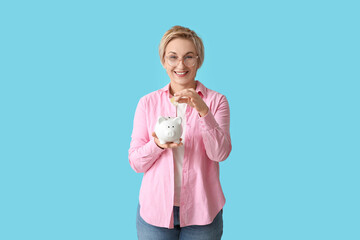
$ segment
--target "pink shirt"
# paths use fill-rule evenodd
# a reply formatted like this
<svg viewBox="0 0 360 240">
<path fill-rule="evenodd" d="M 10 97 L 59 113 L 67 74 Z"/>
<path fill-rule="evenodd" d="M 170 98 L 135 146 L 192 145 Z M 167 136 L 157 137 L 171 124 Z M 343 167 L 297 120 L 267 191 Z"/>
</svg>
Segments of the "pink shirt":
<svg viewBox="0 0 360 240">
<path fill-rule="evenodd" d="M 209 108 L 209 113 L 201 118 L 195 109 L 188 107 L 186 113 L 186 126 L 182 178 L 180 205 L 180 227 L 192 225 L 203 225 L 210 224 L 225 204 L 225 199 L 219 179 L 219 162 L 224 161 L 229 155 L 231 151 L 230 126 L 230 114 L 228 101 L 225 96 L 207 88 L 197 80 L 196 90 Z M 129 152 L 129 159 L 131 167 L 138 173 L 144 173 L 139 198 L 141 217 L 148 223 L 159 227 L 174 228 L 173 217 L 174 189 L 174 168 L 173 151 L 169 149 L 162 149 L 157 146 L 152 136 L 158 116 L 176 117 L 176 107 L 170 103 L 169 84 L 163 88 L 146 95 L 140 99 L 135 113 L 133 129 Z"/>
</svg>

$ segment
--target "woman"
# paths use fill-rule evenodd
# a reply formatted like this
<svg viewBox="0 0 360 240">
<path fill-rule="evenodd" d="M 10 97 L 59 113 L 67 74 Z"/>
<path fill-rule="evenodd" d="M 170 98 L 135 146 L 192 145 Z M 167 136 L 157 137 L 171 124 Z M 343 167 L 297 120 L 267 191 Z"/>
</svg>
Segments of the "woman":
<svg viewBox="0 0 360 240">
<path fill-rule="evenodd" d="M 195 78 L 197 71 L 202 65 L 204 58 L 204 47 L 202 41 L 195 32 L 187 28 L 179 26 L 175 26 L 165 33 L 160 43 L 159 50 L 161 62 L 170 78 L 170 83 L 161 89 L 146 95 L 140 99 L 135 113 L 134 124 L 129 152 L 129 159 L 131 167 L 138 173 L 144 173 L 140 192 L 137 216 L 137 233 L 139 239 L 208 239 L 221 239 L 223 228 L 222 211 L 225 201 L 219 178 L 219 163 L 228 157 L 231 150 L 229 105 L 225 96 L 207 88 Z M 183 134 L 180 143 L 169 143 L 161 144 L 154 131 L 155 125 L 159 116 L 173 117 L 180 116 L 182 120 Z"/>
</svg>

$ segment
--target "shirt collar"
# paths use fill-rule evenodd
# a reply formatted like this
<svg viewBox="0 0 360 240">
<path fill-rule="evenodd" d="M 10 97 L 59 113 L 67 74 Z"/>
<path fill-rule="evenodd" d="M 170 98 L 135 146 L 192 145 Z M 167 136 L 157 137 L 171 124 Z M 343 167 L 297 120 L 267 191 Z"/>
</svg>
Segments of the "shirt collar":
<svg viewBox="0 0 360 240">
<path fill-rule="evenodd" d="M 206 90 L 206 88 L 200 81 L 196 80 L 196 91 L 202 98 L 206 97 L 207 88 Z M 163 92 L 168 92 L 168 96 L 170 97 L 170 90 L 169 92 L 170 83 L 169 83 L 161 89 L 159 89 Z"/>
</svg>

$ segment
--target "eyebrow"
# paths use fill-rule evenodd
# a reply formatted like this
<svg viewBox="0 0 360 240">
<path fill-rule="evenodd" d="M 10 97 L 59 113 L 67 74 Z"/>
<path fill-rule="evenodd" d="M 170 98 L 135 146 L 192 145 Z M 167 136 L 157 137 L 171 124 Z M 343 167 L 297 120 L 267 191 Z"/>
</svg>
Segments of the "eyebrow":
<svg viewBox="0 0 360 240">
<path fill-rule="evenodd" d="M 186 55 L 190 53 L 194 54 L 194 52 L 190 51 L 191 52 L 188 52 L 184 55 Z M 176 52 L 171 51 L 168 53 L 172 53 L 177 54 Z"/>
</svg>

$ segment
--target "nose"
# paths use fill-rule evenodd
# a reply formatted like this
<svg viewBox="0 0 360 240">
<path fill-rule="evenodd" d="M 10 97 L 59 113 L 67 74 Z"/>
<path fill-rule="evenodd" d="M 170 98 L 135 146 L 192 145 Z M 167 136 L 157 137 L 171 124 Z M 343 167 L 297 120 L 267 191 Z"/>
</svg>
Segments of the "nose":
<svg viewBox="0 0 360 240">
<path fill-rule="evenodd" d="M 179 58 L 177 65 L 176 66 L 186 67 L 185 63 L 184 65 L 184 60 L 182 57 L 180 60 Z"/>
<path fill-rule="evenodd" d="M 168 137 L 173 137 L 174 136 L 174 132 L 173 131 L 169 131 L 167 134 Z"/>
</svg>

